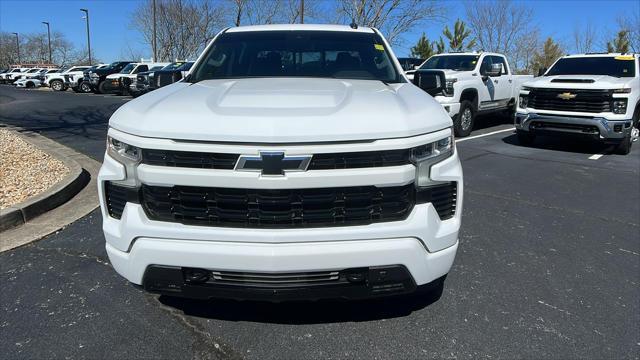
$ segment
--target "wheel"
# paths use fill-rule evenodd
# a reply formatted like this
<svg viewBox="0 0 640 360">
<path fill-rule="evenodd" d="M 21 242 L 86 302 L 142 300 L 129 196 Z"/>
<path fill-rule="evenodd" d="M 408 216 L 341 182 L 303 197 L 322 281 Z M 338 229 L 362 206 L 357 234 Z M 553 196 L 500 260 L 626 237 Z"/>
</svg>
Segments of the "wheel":
<svg viewBox="0 0 640 360">
<path fill-rule="evenodd" d="M 106 82 L 104 81 L 100 82 L 99 83 L 95 92 L 95 93 L 100 94 L 102 94 L 106 92 Z"/>
<path fill-rule="evenodd" d="M 473 128 L 474 121 L 476 112 L 472 103 L 466 99 L 461 102 L 460 110 L 455 119 L 454 120 L 454 132 L 456 137 L 464 137 L 468 136 Z"/>
<path fill-rule="evenodd" d="M 64 83 L 60 80 L 52 80 L 50 83 L 50 87 L 55 91 L 64 91 Z"/>
<path fill-rule="evenodd" d="M 503 112 L 504 117 L 511 121 L 509 122 L 512 123 L 513 123 L 515 117 L 516 111 L 516 105 L 514 101 L 509 107 Z"/>
<path fill-rule="evenodd" d="M 83 81 L 83 83 L 82 81 L 78 87 L 80 92 L 85 93 L 89 93 L 91 92 L 91 88 L 89 84 Z"/>
<path fill-rule="evenodd" d="M 532 134 L 528 132 L 520 130 L 516 131 L 518 139 L 518 140 L 521 145 L 528 146 L 532 145 L 535 139 L 535 135 Z"/>
<path fill-rule="evenodd" d="M 614 153 L 620 155 L 626 155 L 630 153 L 632 143 L 631 139 L 631 135 L 627 135 L 619 144 L 617 144 L 614 150 Z"/>
<path fill-rule="evenodd" d="M 34 88 L 35 86 L 36 85 L 32 82 L 27 82 L 25 86 L 27 87 L 25 88 Z"/>
</svg>

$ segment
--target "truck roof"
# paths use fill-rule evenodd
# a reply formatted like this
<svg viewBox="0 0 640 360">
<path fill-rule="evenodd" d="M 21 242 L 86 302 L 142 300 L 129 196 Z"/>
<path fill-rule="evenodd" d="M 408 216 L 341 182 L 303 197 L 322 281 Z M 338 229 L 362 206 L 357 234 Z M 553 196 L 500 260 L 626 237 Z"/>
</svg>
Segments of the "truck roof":
<svg viewBox="0 0 640 360">
<path fill-rule="evenodd" d="M 565 58 L 586 57 L 608 57 L 625 56 L 629 56 L 638 57 L 638 54 L 630 53 L 585 53 L 581 54 L 572 54 L 564 56 L 562 57 Z"/>
<path fill-rule="evenodd" d="M 226 33 L 261 31 L 299 31 L 303 30 L 308 31 L 336 31 L 349 32 L 372 33 L 374 32 L 372 28 L 358 26 L 355 30 L 349 26 L 345 25 L 312 24 L 272 24 L 270 25 L 255 25 L 234 27 L 227 29 Z"/>
</svg>

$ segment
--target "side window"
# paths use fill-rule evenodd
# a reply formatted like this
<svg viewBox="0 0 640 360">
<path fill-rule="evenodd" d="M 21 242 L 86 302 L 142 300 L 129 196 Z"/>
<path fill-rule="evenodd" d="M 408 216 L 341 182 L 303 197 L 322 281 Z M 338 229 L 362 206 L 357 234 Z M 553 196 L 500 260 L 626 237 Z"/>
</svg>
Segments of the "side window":
<svg viewBox="0 0 640 360">
<path fill-rule="evenodd" d="M 141 65 L 137 67 L 133 73 L 136 74 L 142 72 L 144 72 L 148 70 L 148 66 L 146 65 Z"/>
<path fill-rule="evenodd" d="M 489 71 L 491 67 L 492 63 L 491 56 L 485 56 L 483 60 L 482 61 L 480 68 L 480 74 L 482 75 L 486 73 L 486 71 Z"/>
<path fill-rule="evenodd" d="M 505 59 L 503 57 L 499 56 L 491 56 L 493 65 L 494 64 L 501 64 L 502 66 L 502 70 L 501 75 L 508 75 L 508 70 Z"/>
</svg>

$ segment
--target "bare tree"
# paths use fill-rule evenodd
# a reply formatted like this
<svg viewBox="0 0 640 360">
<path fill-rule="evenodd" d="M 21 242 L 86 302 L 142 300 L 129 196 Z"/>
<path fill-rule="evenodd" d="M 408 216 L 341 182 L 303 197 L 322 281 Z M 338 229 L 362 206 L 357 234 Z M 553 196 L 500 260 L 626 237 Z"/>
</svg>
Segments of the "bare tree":
<svg viewBox="0 0 640 360">
<path fill-rule="evenodd" d="M 579 53 L 586 53 L 595 51 L 596 46 L 597 34 L 595 28 L 591 22 L 587 22 L 583 28 L 581 25 L 576 24 L 573 31 L 573 37 L 575 49 Z"/>
<path fill-rule="evenodd" d="M 226 7 L 220 6 L 220 1 L 208 0 L 157 0 L 156 5 L 156 17 L 157 21 L 156 32 L 156 37 L 159 60 L 170 61 L 176 59 L 185 59 L 195 57 L 225 24 Z M 132 27 L 140 31 L 147 43 L 151 45 L 153 34 L 153 1 L 147 0 L 140 4 L 131 22 Z"/>
<path fill-rule="evenodd" d="M 418 26 L 430 21 L 441 19 L 444 13 L 444 8 L 435 1 L 431 0 L 336 0 L 337 12 L 339 18 L 338 22 L 345 23 L 349 23 L 353 20 L 357 25 L 374 27 L 380 30 L 391 44 L 397 45 L 404 41 L 403 35 L 409 32 Z"/>
<path fill-rule="evenodd" d="M 518 38 L 516 42 L 518 45 L 510 55 L 515 71 L 519 74 L 534 74 L 534 56 L 536 52 L 541 46 L 541 39 L 539 30 L 535 28 L 529 31 L 529 32 L 521 34 Z"/>
<path fill-rule="evenodd" d="M 532 25 L 531 20 L 533 13 L 532 9 L 524 5 L 516 4 L 510 0 L 490 0 L 482 1 L 474 0 L 467 2 L 466 7 L 467 22 L 475 37 L 479 48 L 485 51 L 499 52 L 505 54 L 513 59 L 519 45 L 518 40 L 523 38 L 536 30 L 536 26 Z M 515 63 L 516 67 L 520 67 L 522 64 Z"/>
</svg>

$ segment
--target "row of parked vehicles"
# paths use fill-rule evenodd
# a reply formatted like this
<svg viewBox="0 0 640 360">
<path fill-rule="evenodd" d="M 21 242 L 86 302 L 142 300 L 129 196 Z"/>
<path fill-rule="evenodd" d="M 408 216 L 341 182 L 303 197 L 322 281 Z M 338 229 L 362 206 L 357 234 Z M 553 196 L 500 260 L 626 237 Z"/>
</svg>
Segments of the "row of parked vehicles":
<svg viewBox="0 0 640 360">
<path fill-rule="evenodd" d="M 193 62 L 187 61 L 163 62 L 150 62 L 118 61 L 110 64 L 99 64 L 92 66 L 72 66 L 65 69 L 39 65 L 32 66 L 28 65 L 18 65 L 0 73 L 0 83 L 9 83 L 18 87 L 33 88 L 45 86 L 49 87 L 55 91 L 65 91 L 69 89 L 81 93 L 110 93 L 122 95 L 130 95 L 136 97 L 153 90 L 180 80 L 187 74 Z"/>
<path fill-rule="evenodd" d="M 629 153 L 632 145 L 640 136 L 640 63 L 639 54 L 603 53 L 568 55 L 559 59 L 548 69 L 542 69 L 536 78 L 530 75 L 514 75 L 506 57 L 501 54 L 483 52 L 479 53 L 452 53 L 433 56 L 417 66 L 409 59 L 400 60 L 407 77 L 434 97 L 452 118 L 456 136 L 461 137 L 469 135 L 478 114 L 501 112 L 514 121 L 519 142 L 524 145 L 531 145 L 538 135 L 554 135 L 590 138 L 607 145 L 612 145 L 615 153 L 625 155 Z"/>
<path fill-rule="evenodd" d="M 432 95 L 452 118 L 456 137 L 464 137 L 470 135 L 478 114 L 501 114 L 510 119 L 514 119 L 520 143 L 530 145 L 539 134 L 585 135 L 614 146 L 617 153 L 627 155 L 633 142 L 639 138 L 640 90 L 638 55 L 613 53 L 572 55 L 561 58 L 549 69 L 543 69 L 535 79 L 530 75 L 515 75 L 506 57 L 502 54 L 485 52 L 441 53 L 426 60 L 407 58 L 398 59 L 408 79 Z M 62 70 L 49 66 L 17 67 L 0 74 L 0 82 L 8 82 L 20 87 L 48 86 L 57 91 L 71 90 L 78 92 L 110 93 L 137 96 L 180 80 L 188 74 L 193 62 L 179 61 L 170 63 L 118 61 L 113 63 L 91 66 L 75 66 Z"/>
</svg>

